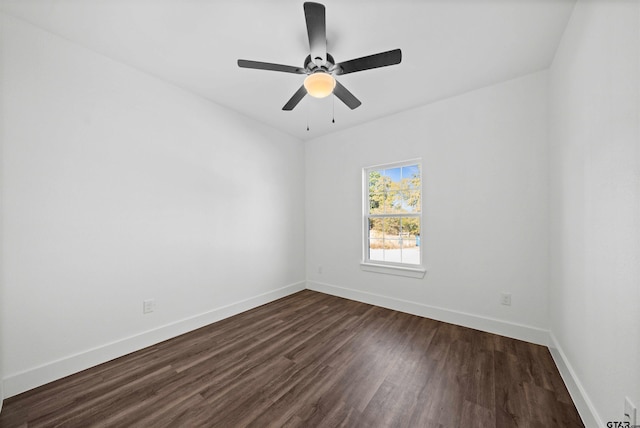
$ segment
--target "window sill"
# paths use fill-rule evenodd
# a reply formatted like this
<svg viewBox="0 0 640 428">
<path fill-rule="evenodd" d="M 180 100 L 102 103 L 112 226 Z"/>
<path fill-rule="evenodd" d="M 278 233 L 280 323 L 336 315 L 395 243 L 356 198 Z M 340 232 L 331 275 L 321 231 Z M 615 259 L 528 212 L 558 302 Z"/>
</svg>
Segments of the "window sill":
<svg viewBox="0 0 640 428">
<path fill-rule="evenodd" d="M 421 267 L 411 268 L 402 266 L 384 265 L 372 263 L 361 262 L 360 264 L 361 270 L 369 272 L 408 277 L 420 279 L 424 278 L 427 270 Z"/>
</svg>

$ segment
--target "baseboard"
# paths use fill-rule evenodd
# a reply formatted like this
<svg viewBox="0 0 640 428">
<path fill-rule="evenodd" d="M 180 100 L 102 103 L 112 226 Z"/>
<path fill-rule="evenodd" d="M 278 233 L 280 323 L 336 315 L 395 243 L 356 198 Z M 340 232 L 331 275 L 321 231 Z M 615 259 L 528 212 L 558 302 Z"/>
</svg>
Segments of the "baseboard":
<svg viewBox="0 0 640 428">
<path fill-rule="evenodd" d="M 561 348 L 554 335 L 547 330 L 515 323 L 422 304 L 385 296 L 313 281 L 307 281 L 307 288 L 316 291 L 420 316 L 505 336 L 541 345 L 547 346 L 576 407 L 584 423 L 587 428 L 598 428 L 604 425 Z"/>
<path fill-rule="evenodd" d="M 72 374 L 136 351 L 240 313 L 305 289 L 306 282 L 302 281 L 243 300 L 227 305 L 138 334 L 55 361 L 6 377 L 0 385 L 4 387 L 4 398 L 10 397 Z"/>
<path fill-rule="evenodd" d="M 550 340 L 549 349 L 556 365 L 575 405 L 586 427 L 591 428 L 604 427 L 605 425 L 602 421 L 571 365 L 559 344 L 554 334 L 550 331 Z"/>
<path fill-rule="evenodd" d="M 316 291 L 403 312 L 484 331 L 541 345 L 548 346 L 548 331 L 543 329 L 515 323 L 452 310 L 399 299 L 390 297 L 313 281 L 307 281 L 307 288 Z"/>
</svg>

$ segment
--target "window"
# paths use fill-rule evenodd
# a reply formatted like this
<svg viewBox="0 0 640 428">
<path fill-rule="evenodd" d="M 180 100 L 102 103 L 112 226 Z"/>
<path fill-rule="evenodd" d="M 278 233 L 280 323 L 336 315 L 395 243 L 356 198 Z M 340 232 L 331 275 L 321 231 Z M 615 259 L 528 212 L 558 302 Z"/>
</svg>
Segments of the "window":
<svg viewBox="0 0 640 428">
<path fill-rule="evenodd" d="M 407 268 L 422 272 L 422 243 L 421 239 L 422 219 L 422 203 L 421 162 L 417 160 L 409 161 L 371 167 L 363 169 L 364 195 L 364 257 L 363 266 L 379 265 L 389 268 Z"/>
</svg>

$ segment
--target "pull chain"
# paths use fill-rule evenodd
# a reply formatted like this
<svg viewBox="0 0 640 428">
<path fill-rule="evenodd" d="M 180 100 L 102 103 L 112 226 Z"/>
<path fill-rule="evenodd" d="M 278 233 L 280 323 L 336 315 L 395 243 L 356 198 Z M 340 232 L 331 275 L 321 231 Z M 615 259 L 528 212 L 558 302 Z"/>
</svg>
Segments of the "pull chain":
<svg viewBox="0 0 640 428">
<path fill-rule="evenodd" d="M 307 125 L 306 130 L 308 131 L 310 130 L 309 125 L 309 105 L 308 100 L 306 103 L 305 101 L 306 107 L 306 113 Z"/>
<path fill-rule="evenodd" d="M 332 102 L 332 123 L 335 123 L 335 93 L 333 93 Z"/>
</svg>

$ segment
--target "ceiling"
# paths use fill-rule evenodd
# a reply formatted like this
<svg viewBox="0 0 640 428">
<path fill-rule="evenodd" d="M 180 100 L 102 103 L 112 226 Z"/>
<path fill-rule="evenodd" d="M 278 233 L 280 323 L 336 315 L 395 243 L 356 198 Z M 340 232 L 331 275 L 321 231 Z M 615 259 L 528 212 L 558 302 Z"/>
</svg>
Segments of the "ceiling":
<svg viewBox="0 0 640 428">
<path fill-rule="evenodd" d="M 403 56 L 401 64 L 342 76 L 337 79 L 362 101 L 362 106 L 352 111 L 334 97 L 315 99 L 308 96 L 290 113 L 281 108 L 301 85 L 305 75 L 238 68 L 237 58 L 301 66 L 309 51 L 302 0 L 0 0 L 3 11 L 121 62 L 158 77 L 206 98 L 304 140 L 312 138 L 415 107 L 547 68 L 551 62 L 576 0 L 389 0 L 385 1 L 325 0 L 328 51 L 339 62 L 401 47 Z"/>
</svg>

